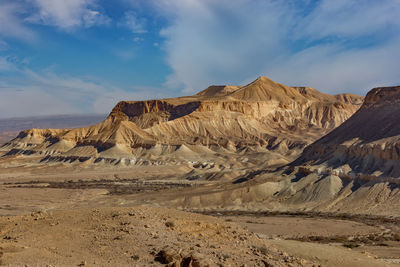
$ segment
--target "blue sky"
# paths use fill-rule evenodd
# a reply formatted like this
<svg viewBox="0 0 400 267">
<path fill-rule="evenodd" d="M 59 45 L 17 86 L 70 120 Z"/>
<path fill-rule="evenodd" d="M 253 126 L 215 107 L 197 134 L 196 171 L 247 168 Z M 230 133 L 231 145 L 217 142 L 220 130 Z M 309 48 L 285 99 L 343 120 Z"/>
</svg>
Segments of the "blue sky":
<svg viewBox="0 0 400 267">
<path fill-rule="evenodd" d="M 286 85 L 306 85 L 331 94 L 346 92 L 364 94 L 374 86 L 400 85 L 400 0 L 172 0 L 0 0 L 0 117 L 8 117 L 55 114 L 86 113 L 107 113 L 119 100 L 136 100 L 193 94 L 212 84 L 246 84 L 262 74 Z"/>
</svg>

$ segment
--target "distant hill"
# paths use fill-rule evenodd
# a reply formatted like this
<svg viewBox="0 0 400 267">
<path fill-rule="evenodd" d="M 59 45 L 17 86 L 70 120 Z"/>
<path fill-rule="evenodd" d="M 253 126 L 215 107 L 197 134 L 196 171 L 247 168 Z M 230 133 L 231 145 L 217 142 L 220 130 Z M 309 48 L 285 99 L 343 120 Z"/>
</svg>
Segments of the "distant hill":
<svg viewBox="0 0 400 267">
<path fill-rule="evenodd" d="M 56 128 L 67 129 L 80 127 L 98 123 L 102 121 L 107 115 L 91 114 L 89 115 L 63 115 L 41 116 L 30 117 L 20 118 L 10 118 L 0 119 L 0 144 L 4 144 L 17 136 L 20 131 L 33 128 Z"/>
</svg>

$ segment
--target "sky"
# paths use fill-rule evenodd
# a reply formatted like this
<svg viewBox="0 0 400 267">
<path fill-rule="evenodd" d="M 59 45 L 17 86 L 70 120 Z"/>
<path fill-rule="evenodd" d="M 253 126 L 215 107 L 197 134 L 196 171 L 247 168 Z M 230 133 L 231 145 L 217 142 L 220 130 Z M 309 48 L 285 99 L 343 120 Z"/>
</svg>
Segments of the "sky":
<svg viewBox="0 0 400 267">
<path fill-rule="evenodd" d="M 0 0 L 0 118 L 41 115 L 91 113 L 107 114 L 118 101 L 150 99 L 194 94 L 213 84 L 245 85 L 261 75 L 290 86 L 310 86 L 327 93 L 334 94 L 347 92 L 365 95 L 372 87 L 400 85 L 400 0 Z"/>
</svg>

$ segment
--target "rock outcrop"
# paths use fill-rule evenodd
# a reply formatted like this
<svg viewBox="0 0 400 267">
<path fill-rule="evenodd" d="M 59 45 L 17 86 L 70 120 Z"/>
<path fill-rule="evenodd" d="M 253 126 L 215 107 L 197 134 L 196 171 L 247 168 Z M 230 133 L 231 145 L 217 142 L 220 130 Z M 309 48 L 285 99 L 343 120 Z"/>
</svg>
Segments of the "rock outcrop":
<svg viewBox="0 0 400 267">
<path fill-rule="evenodd" d="M 14 139 L 1 148 L 3 155 L 28 154 L 42 154 L 46 160 L 76 157 L 83 159 L 116 158 L 139 158 L 166 155 L 188 159 L 188 155 L 239 152 L 275 152 L 284 157 L 292 158 L 298 155 L 304 147 L 341 124 L 357 110 L 362 102 L 362 97 L 346 94 L 333 96 L 321 93 L 313 88 L 305 87 L 291 87 L 276 83 L 264 76 L 245 86 L 212 86 L 194 96 L 144 101 L 123 101 L 117 104 L 108 117 L 103 122 L 87 127 L 68 130 L 44 130 L 34 129 L 23 131 Z"/>
<path fill-rule="evenodd" d="M 366 96 L 362 107 L 349 119 L 337 128 L 305 149 L 301 157 L 293 163 L 296 165 L 310 165 L 317 169 L 319 168 L 315 166 L 324 166 L 322 169 L 328 168 L 341 175 L 359 175 L 367 177 L 370 175 L 377 177 L 400 177 L 400 86 L 395 87 L 381 87 L 372 89 Z"/>
</svg>

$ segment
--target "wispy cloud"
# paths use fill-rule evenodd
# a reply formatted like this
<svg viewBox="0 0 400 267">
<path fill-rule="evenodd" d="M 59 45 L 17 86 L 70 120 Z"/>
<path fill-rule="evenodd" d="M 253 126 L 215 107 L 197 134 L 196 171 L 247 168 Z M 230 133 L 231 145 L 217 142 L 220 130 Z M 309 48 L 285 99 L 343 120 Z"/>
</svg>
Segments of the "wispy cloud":
<svg viewBox="0 0 400 267">
<path fill-rule="evenodd" d="M 99 11 L 95 2 L 95 0 L 67 0 L 69 1 L 61 0 L 32 0 L 38 11 L 27 18 L 26 21 L 33 23 L 38 23 L 46 25 L 53 25 L 65 30 L 70 30 L 79 27 L 91 27 L 95 25 L 100 25 L 109 24 L 111 20 L 109 17 Z"/>
<path fill-rule="evenodd" d="M 399 68 L 400 50 L 400 43 L 397 37 L 400 33 L 400 24 L 398 18 L 400 11 L 400 2 L 396 0 L 352 0 L 288 1 L 284 0 L 270 1 L 259 1 L 245 0 L 229 1 L 193 0 L 189 1 L 173 0 L 158 0 L 153 2 L 159 13 L 167 18 L 171 23 L 160 32 L 166 40 L 164 47 L 167 52 L 167 61 L 174 73 L 167 78 L 166 86 L 182 86 L 186 92 L 194 92 L 211 84 L 234 83 L 243 83 L 251 80 L 260 75 L 266 75 L 280 82 L 296 85 L 306 84 L 327 92 L 351 91 L 364 94 L 372 85 L 392 83 L 400 83 L 400 78 L 395 70 Z"/>
<path fill-rule="evenodd" d="M 146 21 L 144 18 L 140 18 L 134 11 L 128 11 L 126 12 L 125 12 L 123 17 L 119 24 L 121 26 L 128 28 L 132 33 L 139 34 L 145 33 L 147 32 L 146 27 Z"/>
<path fill-rule="evenodd" d="M 0 3 L 0 36 L 4 38 L 13 38 L 26 41 L 32 41 L 37 38 L 36 34 L 28 27 L 25 25 L 21 19 L 21 14 L 26 13 L 26 7 L 18 2 L 2 1 Z"/>
<path fill-rule="evenodd" d="M 380 33 L 387 28 L 400 26 L 398 19 L 400 8 L 400 1 L 396 0 L 382 0 L 378 1 L 372 0 L 337 0 L 333 1 L 323 0 L 318 2 L 314 10 L 309 14 L 297 20 L 297 24 L 295 28 L 296 32 L 296 36 L 305 36 L 312 40 L 331 36 L 335 36 L 339 38 L 356 38 L 362 36 L 369 36 Z"/>
<path fill-rule="evenodd" d="M 280 64 L 268 68 L 264 71 L 278 81 L 283 81 L 289 85 L 305 85 L 312 86 L 331 94 L 351 92 L 363 95 L 373 87 L 382 86 L 398 85 L 400 82 L 400 78 L 398 74 L 399 63 L 400 57 L 398 49 L 400 46 L 400 39 L 396 39 L 377 47 L 372 47 L 360 49 L 348 49 L 344 50 L 340 45 L 325 45 L 315 46 L 294 54 L 289 57 L 285 56 L 285 60 Z"/>
<path fill-rule="evenodd" d="M 42 71 L 38 72 L 26 68 L 14 70 L 16 75 L 12 76 L 8 76 L 0 81 L 0 117 L 11 117 L 26 116 L 26 114 L 35 115 L 63 114 L 84 113 L 109 113 L 116 103 L 123 100 L 138 100 L 147 98 L 149 90 L 153 92 L 154 97 L 159 97 L 164 94 L 159 88 L 147 88 L 135 85 L 132 91 L 126 91 L 105 81 L 97 79 L 93 77 L 75 77 L 57 74 L 52 71 Z M 2 62 L 0 57 L 0 68 Z"/>
</svg>

